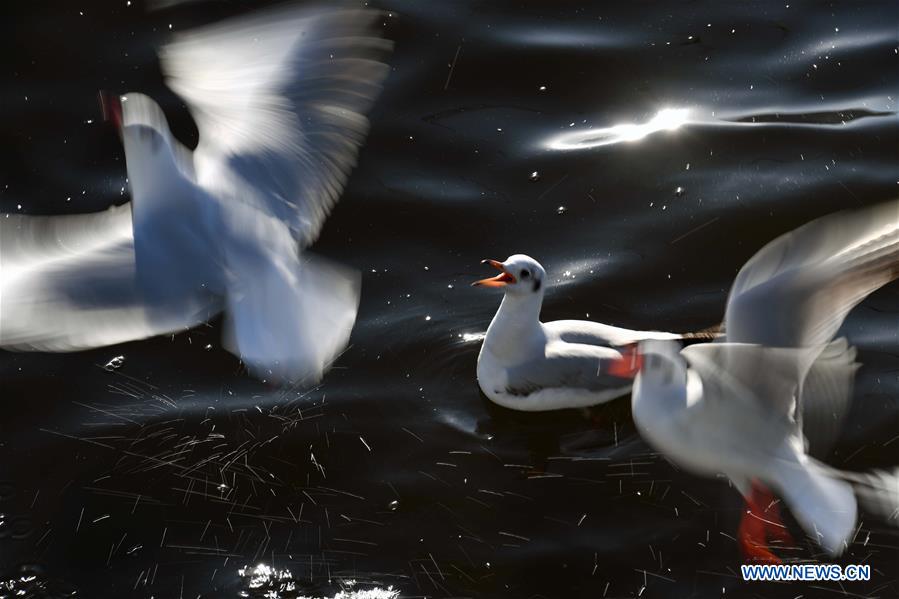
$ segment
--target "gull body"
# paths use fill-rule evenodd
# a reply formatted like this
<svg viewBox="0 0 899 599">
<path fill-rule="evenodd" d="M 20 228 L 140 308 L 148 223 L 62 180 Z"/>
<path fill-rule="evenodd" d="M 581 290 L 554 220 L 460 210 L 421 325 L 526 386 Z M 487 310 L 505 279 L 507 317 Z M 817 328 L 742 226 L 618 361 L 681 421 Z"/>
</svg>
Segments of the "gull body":
<svg viewBox="0 0 899 599">
<path fill-rule="evenodd" d="M 478 286 L 501 288 L 505 292 L 501 304 L 489 326 L 478 357 L 477 376 L 480 388 L 491 401 L 507 408 L 523 411 L 540 411 L 593 406 L 626 395 L 631 389 L 632 380 L 624 373 L 610 368 L 620 363 L 622 347 L 647 339 L 681 339 L 681 335 L 662 332 L 636 331 L 588 321 L 564 320 L 542 323 L 539 318 L 545 291 L 546 273 L 542 266 L 528 255 L 512 255 L 505 262 L 485 261 L 502 271 L 497 277 L 476 282 Z"/>
<path fill-rule="evenodd" d="M 359 298 L 359 275 L 303 251 L 316 240 L 351 171 L 369 126 L 365 114 L 379 92 L 388 68 L 381 61 L 391 46 L 377 34 L 378 11 L 302 7 L 290 4 L 177 35 L 159 53 L 167 85 L 185 101 L 198 127 L 200 144 L 191 152 L 172 136 L 162 109 L 149 97 L 133 92 L 105 106 L 120 128 L 126 157 L 131 203 L 96 214 L 54 217 L 6 216 L 0 220 L 3 260 L 0 281 L 0 348 L 39 351 L 72 351 L 180 331 L 225 312 L 223 345 L 238 356 L 256 376 L 272 381 L 317 380 L 345 346 L 355 319 Z"/>
<path fill-rule="evenodd" d="M 780 237 L 763 248 L 740 271 L 728 297 L 724 338 L 720 342 L 698 344 L 682 349 L 673 341 L 647 341 L 639 344 L 643 365 L 635 381 L 632 399 L 634 421 L 645 439 L 673 462 L 699 475 L 726 474 L 751 506 L 741 525 L 741 544 L 749 557 L 776 559 L 764 546 L 765 539 L 745 538 L 756 523 L 777 521 L 779 517 L 765 513 L 767 500 L 759 501 L 759 489 L 769 488 L 782 497 L 804 530 L 832 555 L 841 554 L 856 527 L 857 493 L 885 515 L 896 509 L 899 489 L 895 477 L 851 475 L 836 471 L 808 455 L 803 415 L 845 413 L 856 369 L 855 352 L 844 339 L 834 339 L 848 312 L 873 291 L 899 277 L 899 200 L 864 210 L 827 216 Z M 768 533 L 779 535 L 782 531 L 763 525 Z"/>
</svg>

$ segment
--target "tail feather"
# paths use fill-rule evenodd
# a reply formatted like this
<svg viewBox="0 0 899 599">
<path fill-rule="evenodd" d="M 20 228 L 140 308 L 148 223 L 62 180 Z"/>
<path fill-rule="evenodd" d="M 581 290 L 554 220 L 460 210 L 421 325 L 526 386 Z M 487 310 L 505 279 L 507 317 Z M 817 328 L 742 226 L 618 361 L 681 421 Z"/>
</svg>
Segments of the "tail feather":
<svg viewBox="0 0 899 599">
<path fill-rule="evenodd" d="M 276 256 L 233 256 L 229 265 L 234 273 L 228 292 L 224 342 L 227 349 L 241 358 L 253 374 L 274 382 L 312 384 L 318 382 L 347 344 L 359 304 L 359 274 L 304 252 L 299 260 Z"/>
<path fill-rule="evenodd" d="M 851 484 L 857 496 L 859 503 L 866 511 L 884 519 L 893 526 L 899 526 L 899 468 L 890 471 L 878 470 L 861 473 L 840 472 L 839 476 Z"/>
<path fill-rule="evenodd" d="M 780 490 L 790 509 L 804 530 L 815 539 L 831 556 L 837 556 L 844 551 L 855 528 L 857 513 L 857 502 L 852 486 L 846 481 L 834 477 L 828 469 L 818 462 L 807 457 L 799 467 L 791 468 L 784 480 Z"/>
</svg>

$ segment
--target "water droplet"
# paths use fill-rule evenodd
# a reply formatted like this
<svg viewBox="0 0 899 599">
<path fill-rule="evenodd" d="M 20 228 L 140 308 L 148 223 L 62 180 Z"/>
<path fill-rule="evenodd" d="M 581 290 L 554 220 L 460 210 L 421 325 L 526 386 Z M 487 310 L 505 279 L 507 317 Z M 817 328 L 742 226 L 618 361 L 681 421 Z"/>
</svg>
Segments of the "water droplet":
<svg viewBox="0 0 899 599">
<path fill-rule="evenodd" d="M 683 196 L 685 192 L 685 188 L 681 186 L 677 186 L 675 190 L 675 193 L 676 197 L 681 197 Z"/>
<path fill-rule="evenodd" d="M 540 90 L 538 91 L 546 91 L 547 87 L 545 85 L 541 85 L 538 89 Z"/>
<path fill-rule="evenodd" d="M 122 366 L 125 360 L 125 356 L 122 355 L 111 358 L 103 368 L 108 371 L 116 370 Z"/>
<path fill-rule="evenodd" d="M 540 179 L 540 175 L 539 171 L 533 171 L 529 176 L 529 180 L 532 181 L 539 181 Z"/>
<path fill-rule="evenodd" d="M 391 511 L 395 511 L 399 508 L 399 504 L 398 500 L 391 500 L 393 501 L 389 502 L 388 506 Z"/>
<path fill-rule="evenodd" d="M 568 209 L 564 206 L 559 206 L 556 210 L 557 214 L 560 215 L 564 214 L 567 210 Z"/>
<path fill-rule="evenodd" d="M 425 319 L 426 321 L 430 321 L 431 320 L 431 316 L 430 315 L 426 315 Z"/>
</svg>

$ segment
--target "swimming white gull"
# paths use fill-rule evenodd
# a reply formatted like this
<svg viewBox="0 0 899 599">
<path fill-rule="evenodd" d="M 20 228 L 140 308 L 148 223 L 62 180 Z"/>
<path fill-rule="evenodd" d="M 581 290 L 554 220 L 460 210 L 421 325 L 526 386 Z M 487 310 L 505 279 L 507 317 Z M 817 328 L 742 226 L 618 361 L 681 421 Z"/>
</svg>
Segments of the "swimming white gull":
<svg viewBox="0 0 899 599">
<path fill-rule="evenodd" d="M 565 320 L 542 323 L 539 318 L 546 287 L 546 272 L 538 262 L 529 256 L 517 254 L 502 262 L 491 260 L 482 261 L 501 271 L 498 276 L 474 282 L 474 286 L 501 288 L 504 294 L 501 304 L 487 330 L 477 362 L 477 377 L 480 388 L 491 401 L 506 408 L 523 411 L 541 411 L 594 406 L 625 395 L 630 392 L 636 369 L 624 363 L 620 349 L 640 341 L 652 339 L 673 340 L 691 336 L 664 332 L 631 330 L 589 321 Z"/>
</svg>

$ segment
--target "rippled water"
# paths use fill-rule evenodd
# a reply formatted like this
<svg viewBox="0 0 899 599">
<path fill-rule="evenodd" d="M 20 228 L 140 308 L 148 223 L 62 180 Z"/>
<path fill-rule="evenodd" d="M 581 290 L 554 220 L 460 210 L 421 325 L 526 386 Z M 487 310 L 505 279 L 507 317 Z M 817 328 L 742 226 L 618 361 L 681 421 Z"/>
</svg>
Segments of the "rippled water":
<svg viewBox="0 0 899 599">
<path fill-rule="evenodd" d="M 392 597 L 588 597 L 830 596 L 839 585 L 745 585 L 737 580 L 739 497 L 723 480 L 699 480 L 670 466 L 636 437 L 625 401 L 588 412 L 520 416 L 494 407 L 479 395 L 473 371 L 481 336 L 500 298 L 466 284 L 485 275 L 478 261 L 523 251 L 541 260 L 551 277 L 543 318 L 584 318 L 638 328 L 695 330 L 719 323 L 729 283 L 743 262 L 771 238 L 821 214 L 895 197 L 899 184 L 899 6 L 894 2 L 679 2 L 675 3 L 419 2 L 385 2 L 385 29 L 396 42 L 392 76 L 372 117 L 373 129 L 358 170 L 315 249 L 363 271 L 363 303 L 351 347 L 318 389 L 274 391 L 243 375 L 239 363 L 219 347 L 218 323 L 181 335 L 70 355 L 0 354 L 5 416 L 0 427 L 0 597 Z M 162 99 L 176 132 L 189 142 L 197 134 L 178 99 L 164 91 L 152 48 L 171 29 L 245 10 L 234 3 L 191 4 L 155 13 L 120 1 L 4 5 L 0 209 L 28 213 L 86 212 L 126 200 L 123 156 L 114 132 L 99 121 L 95 90 L 144 91 Z M 827 460 L 849 470 L 899 462 L 899 290 L 894 283 L 857 309 L 845 327 L 865 362 L 846 432 Z M 845 584 L 846 593 L 898 597 L 899 533 L 865 516 L 843 562 L 872 564 L 872 582 Z M 786 559 L 823 560 L 814 544 L 782 550 Z"/>
</svg>

